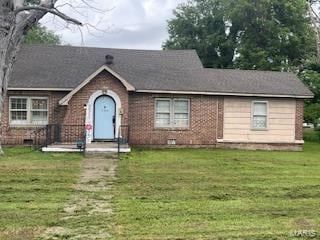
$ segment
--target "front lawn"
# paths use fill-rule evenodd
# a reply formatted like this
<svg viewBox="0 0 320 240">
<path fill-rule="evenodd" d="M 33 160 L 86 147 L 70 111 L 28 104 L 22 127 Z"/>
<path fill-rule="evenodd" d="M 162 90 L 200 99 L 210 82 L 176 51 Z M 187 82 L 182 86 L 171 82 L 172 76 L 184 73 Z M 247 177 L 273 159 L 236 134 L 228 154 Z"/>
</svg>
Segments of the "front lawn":
<svg viewBox="0 0 320 240">
<path fill-rule="evenodd" d="M 72 184 L 77 181 L 80 169 L 80 164 L 82 157 L 80 154 L 45 154 L 37 151 L 33 151 L 28 148 L 6 148 L 4 156 L 0 156 L 0 239 L 24 239 L 22 240 L 32 239 L 39 235 L 43 230 L 50 226 L 55 224 L 59 219 L 62 210 L 72 191 Z"/>
<path fill-rule="evenodd" d="M 320 219 L 320 144 L 312 143 L 306 143 L 304 152 L 273 152 L 229 150 L 186 150 L 182 149 L 168 150 L 136 150 L 132 153 L 123 157 L 118 166 L 117 181 L 114 190 L 114 203 L 115 213 L 113 225 L 113 234 L 115 239 L 263 239 L 293 239 L 294 231 L 307 230 L 306 235 L 312 235 L 316 229 L 318 239 L 320 235 L 319 227 Z"/>
</svg>

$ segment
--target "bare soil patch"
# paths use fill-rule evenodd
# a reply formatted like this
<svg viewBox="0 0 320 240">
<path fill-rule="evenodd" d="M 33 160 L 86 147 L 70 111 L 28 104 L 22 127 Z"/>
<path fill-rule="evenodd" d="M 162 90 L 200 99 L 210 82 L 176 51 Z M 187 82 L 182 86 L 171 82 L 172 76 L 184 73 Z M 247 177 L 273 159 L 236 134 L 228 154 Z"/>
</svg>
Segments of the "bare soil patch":
<svg viewBox="0 0 320 240">
<path fill-rule="evenodd" d="M 84 159 L 82 169 L 82 173 L 78 182 L 74 187 L 75 192 L 70 200 L 64 208 L 61 219 L 56 226 L 49 227 L 42 236 L 41 239 L 106 239 L 110 237 L 109 230 L 112 214 L 113 214 L 111 202 L 112 197 L 110 191 L 113 185 L 115 178 L 115 172 L 117 164 L 117 160 L 113 158 L 107 158 L 103 156 L 89 156 Z"/>
</svg>

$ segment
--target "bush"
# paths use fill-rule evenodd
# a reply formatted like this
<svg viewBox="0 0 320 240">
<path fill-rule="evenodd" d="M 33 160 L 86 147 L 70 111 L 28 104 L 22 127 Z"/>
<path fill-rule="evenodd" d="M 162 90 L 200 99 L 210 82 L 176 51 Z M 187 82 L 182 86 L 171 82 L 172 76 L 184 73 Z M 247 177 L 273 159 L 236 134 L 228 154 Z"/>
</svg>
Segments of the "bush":
<svg viewBox="0 0 320 240">
<path fill-rule="evenodd" d="M 308 129 L 304 129 L 304 139 L 305 141 L 314 142 L 320 142 L 320 128 L 318 127 L 319 128 L 311 129 L 313 128 Z"/>
</svg>

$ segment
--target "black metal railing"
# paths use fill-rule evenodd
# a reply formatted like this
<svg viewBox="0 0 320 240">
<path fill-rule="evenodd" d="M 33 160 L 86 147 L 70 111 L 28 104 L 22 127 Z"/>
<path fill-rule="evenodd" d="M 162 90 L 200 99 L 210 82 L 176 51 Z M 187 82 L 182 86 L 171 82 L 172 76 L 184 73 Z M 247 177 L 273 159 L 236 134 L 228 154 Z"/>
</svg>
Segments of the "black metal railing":
<svg viewBox="0 0 320 240">
<path fill-rule="evenodd" d="M 126 146 L 124 147 L 128 147 L 130 135 L 130 129 L 129 125 L 120 125 L 119 129 L 118 130 L 117 146 L 118 150 L 118 158 L 120 154 L 121 147 Z"/>
<path fill-rule="evenodd" d="M 46 146 L 46 127 L 42 127 L 35 129 L 32 133 L 31 131 L 30 138 L 32 139 L 33 143 L 32 147 L 35 149 L 40 149 L 45 146 Z"/>
<path fill-rule="evenodd" d="M 85 151 L 86 143 L 86 133 L 84 125 L 72 125 L 54 124 L 50 124 L 45 127 L 40 129 L 35 130 L 32 134 L 33 134 L 33 143 L 34 147 L 46 147 L 53 144 L 60 145 L 74 145 L 81 150 Z"/>
<path fill-rule="evenodd" d="M 56 131 L 51 133 L 51 136 L 55 138 L 55 142 L 59 143 L 68 144 L 72 144 L 78 141 L 84 141 L 85 139 L 84 137 L 85 133 L 85 129 L 84 125 L 57 125 L 59 126 L 55 126 L 56 130 Z"/>
</svg>

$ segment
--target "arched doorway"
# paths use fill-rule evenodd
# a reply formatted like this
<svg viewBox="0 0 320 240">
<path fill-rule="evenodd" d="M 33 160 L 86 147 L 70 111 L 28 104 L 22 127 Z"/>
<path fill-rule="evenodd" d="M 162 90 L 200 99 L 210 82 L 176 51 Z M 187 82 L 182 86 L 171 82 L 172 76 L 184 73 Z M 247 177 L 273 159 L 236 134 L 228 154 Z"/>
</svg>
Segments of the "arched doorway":
<svg viewBox="0 0 320 240">
<path fill-rule="evenodd" d="M 116 115 L 116 105 L 114 100 L 111 96 L 103 95 L 95 99 L 94 106 L 94 140 L 100 141 L 107 140 L 114 140 L 115 138 Z"/>
</svg>

